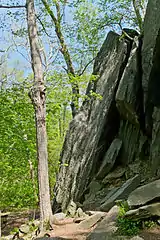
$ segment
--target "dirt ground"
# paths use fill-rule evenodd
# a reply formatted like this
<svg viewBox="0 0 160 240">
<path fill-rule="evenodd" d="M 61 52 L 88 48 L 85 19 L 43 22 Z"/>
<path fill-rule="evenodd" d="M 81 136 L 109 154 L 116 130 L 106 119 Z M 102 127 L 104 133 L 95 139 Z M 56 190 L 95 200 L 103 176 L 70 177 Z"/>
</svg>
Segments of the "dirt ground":
<svg viewBox="0 0 160 240">
<path fill-rule="evenodd" d="M 28 211 L 18 212 L 12 213 L 6 217 L 2 219 L 2 236 L 6 236 L 10 234 L 15 228 L 18 228 L 23 224 L 31 220 L 35 217 L 38 218 L 39 216 L 38 210 L 36 213 L 32 210 L 26 210 Z M 160 225 L 159 227 L 155 227 L 150 229 L 146 229 L 142 231 L 139 235 L 140 236 L 145 240 L 160 240 Z M 73 225 L 73 230 L 72 227 L 72 223 L 69 228 L 67 226 L 67 232 L 70 231 L 70 235 L 74 234 L 75 230 Z M 64 232 L 65 226 L 62 227 L 58 227 L 57 231 L 60 232 Z M 53 234 L 52 237 L 54 236 Z"/>
<path fill-rule="evenodd" d="M 15 228 L 18 228 L 23 224 L 35 218 L 38 218 L 39 216 L 39 212 L 34 210 L 23 210 L 25 211 L 18 212 L 14 212 L 10 213 L 7 217 L 2 217 L 2 236 L 6 236 L 10 234 Z"/>
</svg>

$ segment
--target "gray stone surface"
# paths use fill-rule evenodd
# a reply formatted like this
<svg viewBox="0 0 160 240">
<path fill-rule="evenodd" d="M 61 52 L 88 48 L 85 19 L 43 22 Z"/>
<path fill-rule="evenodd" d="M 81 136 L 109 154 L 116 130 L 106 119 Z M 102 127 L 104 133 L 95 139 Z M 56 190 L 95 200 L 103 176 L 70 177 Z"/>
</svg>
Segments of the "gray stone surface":
<svg viewBox="0 0 160 240">
<path fill-rule="evenodd" d="M 127 213 L 126 211 L 125 217 L 133 220 L 146 219 L 154 216 L 155 217 L 160 217 L 160 203 L 155 203 L 148 205 L 138 208 L 139 209 L 129 210 Z"/>
<path fill-rule="evenodd" d="M 76 217 L 78 217 L 82 218 L 87 216 L 87 214 L 81 209 L 83 208 L 78 208 L 76 212 Z"/>
<path fill-rule="evenodd" d="M 90 229 L 92 227 L 106 215 L 106 213 L 102 212 L 98 212 L 93 215 L 87 218 L 83 221 L 79 223 L 79 227 L 83 229 Z"/>
<path fill-rule="evenodd" d="M 41 237 L 39 238 L 35 238 L 38 240 L 49 240 L 47 239 L 54 240 L 65 240 L 63 239 L 74 240 L 72 239 L 67 238 L 55 237 L 49 237 L 51 238 L 45 237 Z"/>
<path fill-rule="evenodd" d="M 152 118 L 153 118 L 153 125 L 152 136 L 152 140 L 150 150 L 150 160 L 152 168 L 152 173 L 154 173 L 158 175 L 160 178 L 160 109 L 155 107 L 154 110 Z"/>
<path fill-rule="evenodd" d="M 115 205 L 115 201 L 121 199 L 127 199 L 128 195 L 136 188 L 137 188 L 138 185 L 139 187 L 140 182 L 140 177 L 141 176 L 137 175 L 136 176 L 126 181 L 112 196 L 105 202 L 100 206 L 100 210 L 104 211 L 108 211 L 111 207 Z"/>
<path fill-rule="evenodd" d="M 117 111 L 114 100 L 116 89 L 120 79 L 120 75 L 123 71 L 126 62 L 127 46 L 124 40 L 120 41 L 117 33 L 110 32 L 99 53 L 95 61 L 93 73 L 97 75 L 97 81 L 94 81 L 94 89 L 89 89 L 94 91 L 102 97 L 100 98 L 92 98 L 84 103 L 79 113 L 75 117 L 70 124 L 69 130 L 66 137 L 60 159 L 61 165 L 56 184 L 55 189 L 56 202 L 62 206 L 62 211 L 66 209 L 71 199 L 75 202 L 79 202 L 89 183 L 94 166 L 98 163 L 97 149 L 100 138 L 106 132 L 105 139 L 111 140 L 112 135 L 116 134 L 115 128 L 118 124 Z M 109 121 L 108 126 L 104 125 Z M 108 114 L 112 111 L 112 115 Z"/>
<path fill-rule="evenodd" d="M 30 232 L 30 228 L 28 224 L 24 224 L 20 226 L 19 231 L 26 234 Z"/>
<path fill-rule="evenodd" d="M 120 188 L 121 187 L 117 187 L 110 189 L 110 190 L 106 195 L 101 201 L 101 205 L 108 201 L 108 199 L 110 199 L 112 195 L 114 195 Z"/>
<path fill-rule="evenodd" d="M 89 197 L 96 194 L 95 193 L 99 191 L 102 187 L 102 186 L 98 181 L 95 180 L 91 181 L 91 182 L 88 187 L 89 191 L 89 193 L 85 195 L 85 198 L 87 199 L 91 198 Z"/>
<path fill-rule="evenodd" d="M 102 199 L 103 199 L 107 196 L 105 195 L 108 195 L 110 191 L 107 186 L 106 188 L 104 188 L 96 192 L 89 195 L 85 196 L 85 202 L 84 200 L 82 209 L 86 211 L 89 210 L 98 210 L 99 206 L 100 207 Z"/>
<path fill-rule="evenodd" d="M 145 204 L 155 199 L 160 197 L 160 179 L 153 182 L 149 183 L 134 190 L 129 196 L 127 201 L 129 206 L 131 207 L 144 205 Z"/>
<path fill-rule="evenodd" d="M 122 167 L 118 167 L 112 172 L 111 172 L 108 174 L 107 175 L 103 180 L 102 183 L 105 184 L 106 184 L 116 179 L 120 178 L 125 174 L 126 168 Z"/>
<path fill-rule="evenodd" d="M 139 144 L 141 136 L 141 132 L 139 127 L 134 125 L 131 123 L 127 121 L 123 120 L 120 121 L 120 126 L 118 136 L 123 142 L 123 144 L 121 152 L 121 160 L 124 165 L 128 165 L 126 164 L 131 163 L 139 156 Z"/>
<path fill-rule="evenodd" d="M 102 164 L 96 176 L 97 179 L 102 179 L 106 176 L 105 175 L 109 173 L 113 167 L 117 158 L 117 156 L 118 156 L 122 146 L 122 142 L 121 140 L 116 138 L 117 139 L 114 139 L 106 153 L 103 159 Z"/>
<path fill-rule="evenodd" d="M 148 92 L 148 87 L 150 75 L 153 64 L 153 60 L 154 50 L 156 43 L 156 41 L 160 27 L 160 20 L 159 16 L 160 8 L 160 1 L 158 0 L 149 0 L 146 12 L 146 15 L 144 23 L 144 34 L 142 50 L 142 59 L 143 77 L 142 82 L 143 86 L 144 96 L 145 109 L 146 107 L 146 100 Z"/>
<path fill-rule="evenodd" d="M 94 232 L 92 233 L 88 236 L 86 240 L 128 240 L 129 238 L 130 237 L 122 236 L 118 236 L 112 233 L 108 233 L 104 232 Z M 112 227 L 111 229 L 110 227 L 111 231 L 111 232 L 113 231 Z"/>
<path fill-rule="evenodd" d="M 130 239 L 131 240 L 144 240 L 142 237 L 136 236 Z"/>
<path fill-rule="evenodd" d="M 133 45 L 129 60 L 122 77 L 116 94 L 116 101 L 118 109 L 123 118 L 134 124 L 139 125 L 138 117 L 137 112 L 138 114 L 138 109 L 139 103 L 141 100 L 139 97 L 138 93 L 141 86 L 141 80 L 138 76 L 138 60 L 139 62 L 138 49 L 139 44 L 138 39 Z"/>
<path fill-rule="evenodd" d="M 77 207 L 76 203 L 71 200 L 69 204 L 67 209 L 67 213 L 72 217 L 74 217 L 76 214 Z"/>
<path fill-rule="evenodd" d="M 115 206 L 112 207 L 104 218 L 98 225 L 96 229 L 98 230 L 101 229 L 106 229 L 107 226 L 111 223 L 116 222 L 117 216 L 118 218 L 119 211 L 119 207 L 115 205 Z"/>
<path fill-rule="evenodd" d="M 66 216 L 66 214 L 62 212 L 58 213 L 57 213 L 52 216 L 54 218 L 58 221 L 59 220 L 63 220 Z"/>
</svg>

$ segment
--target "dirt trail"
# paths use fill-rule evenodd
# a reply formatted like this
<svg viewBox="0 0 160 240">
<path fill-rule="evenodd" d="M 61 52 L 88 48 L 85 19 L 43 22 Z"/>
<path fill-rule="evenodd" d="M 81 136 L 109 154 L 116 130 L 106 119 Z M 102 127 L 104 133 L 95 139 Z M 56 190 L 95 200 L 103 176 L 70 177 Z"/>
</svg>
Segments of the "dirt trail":
<svg viewBox="0 0 160 240">
<path fill-rule="evenodd" d="M 48 232 L 51 238 L 52 237 L 62 237 L 68 239 L 81 240 L 85 240 L 87 235 L 94 230 L 97 224 L 88 229 L 79 228 L 79 224 L 74 222 L 75 218 L 67 218 L 63 220 L 63 224 L 59 225 L 53 225 L 53 230 L 52 230 Z M 5 236 L 9 235 L 12 230 L 13 232 L 13 229 L 18 228 L 23 224 L 33 219 L 33 214 L 35 213 L 31 210 L 27 210 L 29 211 L 20 212 L 16 212 L 9 215 L 8 216 L 6 220 L 4 218 L 2 225 L 2 235 Z M 155 227 L 151 229 L 146 230 L 148 229 L 142 231 L 139 235 L 140 236 L 145 240 L 160 240 L 160 225 L 159 227 Z M 38 213 L 37 212 L 36 217 L 38 217 Z"/>
</svg>

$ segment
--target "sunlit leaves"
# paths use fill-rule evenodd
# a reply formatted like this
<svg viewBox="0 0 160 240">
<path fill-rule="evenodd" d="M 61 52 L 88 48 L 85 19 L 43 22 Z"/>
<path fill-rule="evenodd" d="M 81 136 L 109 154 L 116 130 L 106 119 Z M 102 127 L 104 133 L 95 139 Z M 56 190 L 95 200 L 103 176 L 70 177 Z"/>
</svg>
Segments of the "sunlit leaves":
<svg viewBox="0 0 160 240">
<path fill-rule="evenodd" d="M 22 207 L 30 205 L 35 205 L 34 193 L 28 160 L 30 159 L 33 163 L 36 170 L 36 153 L 35 138 L 34 115 L 34 111 L 29 99 L 27 93 L 24 88 L 17 86 L 1 90 L 0 99 L 0 165 L 0 194 L 1 196 L 0 207 Z"/>
</svg>

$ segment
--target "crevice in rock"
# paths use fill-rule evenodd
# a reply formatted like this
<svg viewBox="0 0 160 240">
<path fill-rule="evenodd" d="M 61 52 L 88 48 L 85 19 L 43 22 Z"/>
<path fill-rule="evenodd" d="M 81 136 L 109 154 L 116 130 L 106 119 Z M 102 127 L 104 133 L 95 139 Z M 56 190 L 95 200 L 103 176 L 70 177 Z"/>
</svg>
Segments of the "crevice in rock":
<svg viewBox="0 0 160 240">
<path fill-rule="evenodd" d="M 154 106 L 159 107 L 160 107 L 160 96 L 159 92 L 160 86 L 160 79 L 159 81 L 160 75 L 160 28 L 157 36 L 156 43 L 154 51 L 153 60 L 153 64 L 149 79 L 148 88 L 148 94 L 146 104 L 146 120 L 145 118 L 146 131 L 149 137 L 153 136 L 152 135 L 153 121 L 152 117 Z"/>
<path fill-rule="evenodd" d="M 137 110 L 138 120 L 140 124 L 140 127 L 143 133 L 145 133 L 145 121 L 144 104 L 143 88 L 142 85 L 142 74 L 143 76 L 142 67 L 142 55 L 141 55 L 143 40 L 141 35 L 139 38 L 139 45 L 137 49 L 137 72 L 136 77 L 137 81 L 135 82 L 139 83 L 137 91 L 137 96 L 136 100 Z"/>
</svg>

